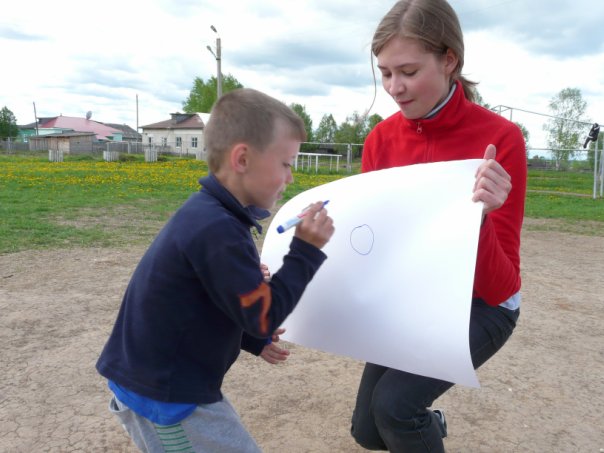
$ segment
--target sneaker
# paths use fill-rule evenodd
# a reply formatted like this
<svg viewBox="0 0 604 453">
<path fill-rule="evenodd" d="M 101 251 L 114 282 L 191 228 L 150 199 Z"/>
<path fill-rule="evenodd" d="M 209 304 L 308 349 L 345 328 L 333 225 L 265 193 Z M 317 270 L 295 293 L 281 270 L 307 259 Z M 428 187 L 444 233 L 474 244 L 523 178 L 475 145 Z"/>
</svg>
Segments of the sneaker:
<svg viewBox="0 0 604 453">
<path fill-rule="evenodd" d="M 447 436 L 447 425 L 445 416 L 444 411 L 440 410 L 433 410 L 432 412 L 437 417 L 435 417 L 438 423 L 441 433 L 442 438 L 446 438 Z"/>
</svg>

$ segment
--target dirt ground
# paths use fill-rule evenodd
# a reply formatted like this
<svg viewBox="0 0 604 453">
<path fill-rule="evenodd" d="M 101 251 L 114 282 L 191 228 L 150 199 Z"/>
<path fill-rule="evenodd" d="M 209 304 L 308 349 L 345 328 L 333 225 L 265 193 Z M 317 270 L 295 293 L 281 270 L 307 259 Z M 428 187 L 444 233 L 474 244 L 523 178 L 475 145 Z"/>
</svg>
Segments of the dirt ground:
<svg viewBox="0 0 604 453">
<path fill-rule="evenodd" d="M 520 322 L 512 338 L 500 353 L 479 371 L 480 390 L 457 386 L 438 401 L 436 406 L 445 410 L 450 430 L 445 446 L 449 452 L 604 452 L 604 238 L 526 229 L 523 235 L 523 299 Z M 46 251 L 29 251 L 0 256 L 0 452 L 136 452 L 125 433 L 107 411 L 109 395 L 104 381 L 93 367 L 114 321 L 124 288 L 144 248 L 137 247 L 125 249 L 73 249 Z M 287 344 L 293 350 L 288 362 L 275 366 L 244 353 L 227 376 L 224 388 L 246 425 L 266 453 L 361 452 L 349 435 L 350 416 L 363 364 L 357 361 Z"/>
</svg>

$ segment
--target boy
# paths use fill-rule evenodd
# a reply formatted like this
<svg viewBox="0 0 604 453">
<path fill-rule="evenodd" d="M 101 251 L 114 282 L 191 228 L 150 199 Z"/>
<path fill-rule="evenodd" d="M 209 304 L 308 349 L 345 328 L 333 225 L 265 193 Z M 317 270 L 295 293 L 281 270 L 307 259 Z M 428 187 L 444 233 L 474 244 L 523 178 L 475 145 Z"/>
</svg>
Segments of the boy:
<svg viewBox="0 0 604 453">
<path fill-rule="evenodd" d="M 306 136 L 302 120 L 286 105 L 255 90 L 241 89 L 227 93 L 215 104 L 204 133 L 210 175 L 200 180 L 201 190 L 189 198 L 164 227 L 140 261 L 126 290 L 114 328 L 96 365 L 100 374 L 107 378 L 114 396 L 109 409 L 117 415 L 135 443 L 142 451 L 161 452 L 166 450 L 216 452 L 256 452 L 260 450 L 221 391 L 222 379 L 243 348 L 273 363 L 285 359 L 286 353 L 272 343 L 283 330 L 276 330 L 294 308 L 305 288 L 326 257 L 321 249 L 334 233 L 333 222 L 320 202 L 311 205 L 309 213 L 297 227 L 282 268 L 266 281 L 250 229 L 262 230 L 256 220 L 267 215 L 292 179 L 291 167 Z"/>
</svg>

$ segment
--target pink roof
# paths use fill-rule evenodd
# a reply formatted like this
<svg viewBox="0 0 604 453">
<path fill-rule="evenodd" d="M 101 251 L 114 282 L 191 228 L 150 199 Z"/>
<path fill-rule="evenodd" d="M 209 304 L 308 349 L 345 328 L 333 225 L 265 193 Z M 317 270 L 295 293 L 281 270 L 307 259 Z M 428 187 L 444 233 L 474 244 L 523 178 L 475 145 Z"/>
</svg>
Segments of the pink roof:
<svg viewBox="0 0 604 453">
<path fill-rule="evenodd" d="M 123 133 L 120 130 L 95 121 L 82 118 L 63 116 L 59 116 L 51 118 L 40 118 L 39 128 L 53 128 L 72 129 L 77 132 L 91 132 L 96 134 L 96 140 L 109 140 L 109 137 L 117 133 Z"/>
</svg>

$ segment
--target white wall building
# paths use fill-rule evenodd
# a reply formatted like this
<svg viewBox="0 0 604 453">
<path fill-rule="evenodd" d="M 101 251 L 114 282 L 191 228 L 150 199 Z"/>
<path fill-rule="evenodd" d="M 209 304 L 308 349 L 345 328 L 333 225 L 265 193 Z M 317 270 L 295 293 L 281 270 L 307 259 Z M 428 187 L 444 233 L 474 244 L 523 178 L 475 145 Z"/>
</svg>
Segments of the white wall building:
<svg viewBox="0 0 604 453">
<path fill-rule="evenodd" d="M 169 120 L 147 125 L 141 127 L 142 131 L 142 142 L 144 146 L 149 146 L 163 152 L 174 152 L 180 154 L 197 154 L 203 152 L 204 148 L 203 134 L 205 126 L 205 122 L 209 119 L 209 114 L 205 113 L 172 113 Z"/>
</svg>

